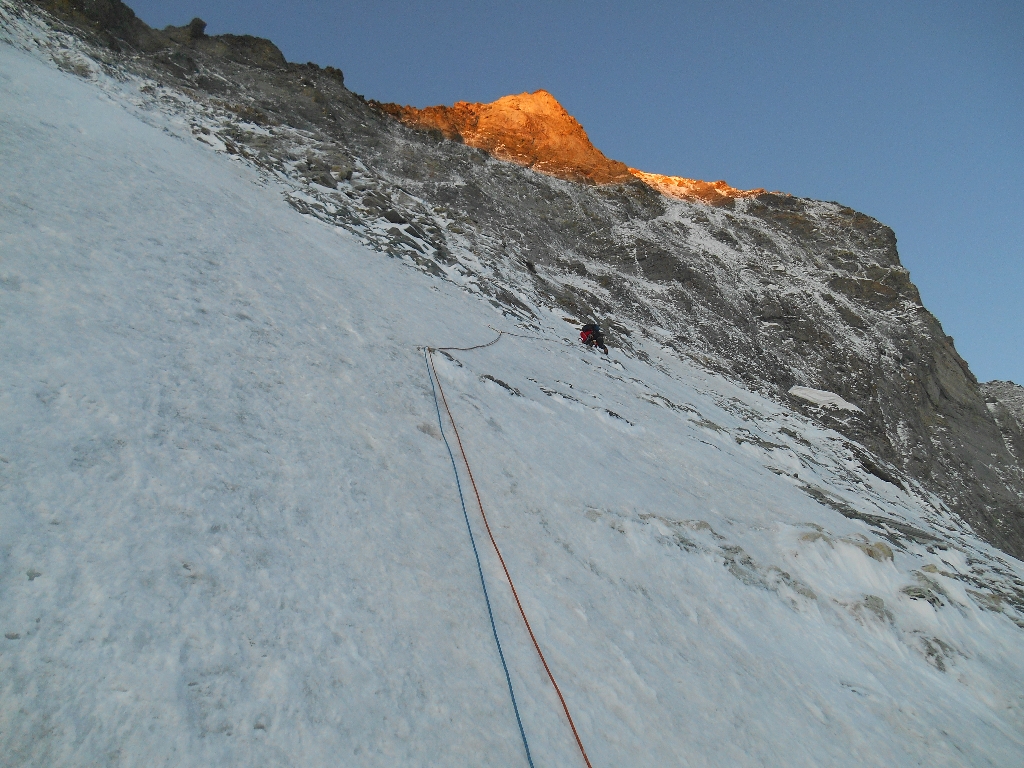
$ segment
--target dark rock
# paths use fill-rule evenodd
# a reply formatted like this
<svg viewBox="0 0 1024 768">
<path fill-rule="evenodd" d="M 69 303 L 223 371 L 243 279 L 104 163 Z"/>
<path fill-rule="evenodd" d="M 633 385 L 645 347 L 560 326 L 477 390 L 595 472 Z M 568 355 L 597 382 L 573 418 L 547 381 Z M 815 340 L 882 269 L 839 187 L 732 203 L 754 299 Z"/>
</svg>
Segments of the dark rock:
<svg viewBox="0 0 1024 768">
<path fill-rule="evenodd" d="M 154 56 L 154 63 L 161 67 L 169 74 L 183 81 L 197 72 L 198 68 L 194 59 L 181 50 L 176 50 L 169 52 L 162 52 Z"/>
<path fill-rule="evenodd" d="M 1022 467 L 1024 467 L 1024 387 L 1008 381 L 991 381 L 981 385 L 980 389 L 985 398 L 986 406 L 999 428 L 1008 449 Z"/>
<path fill-rule="evenodd" d="M 215 36 L 206 36 L 192 41 L 195 47 L 214 57 L 267 70 L 285 69 L 286 61 L 280 50 L 269 40 L 248 35 L 239 35 L 224 34 Z"/>
<path fill-rule="evenodd" d="M 206 22 L 197 17 L 192 20 L 189 24 L 181 27 L 168 26 L 163 29 L 162 33 L 174 42 L 184 45 L 189 45 L 205 37 Z"/>
<path fill-rule="evenodd" d="M 159 50 L 167 45 L 165 39 L 136 17 L 132 9 L 119 0 L 33 0 L 36 4 L 58 17 L 67 20 L 85 30 L 99 34 L 114 50 L 120 50 L 122 45 L 148 52 Z"/>
<path fill-rule="evenodd" d="M 838 276 L 829 281 L 829 287 L 835 291 L 857 301 L 882 309 L 894 308 L 899 298 L 898 291 L 878 281 L 865 278 Z"/>
<path fill-rule="evenodd" d="M 942 600 L 936 592 L 924 586 L 916 585 L 912 585 L 902 588 L 900 591 L 911 599 L 916 600 L 922 600 L 927 602 L 936 608 L 942 608 Z"/>
<path fill-rule="evenodd" d="M 320 173 L 315 176 L 311 177 L 313 182 L 330 189 L 337 189 L 337 180 L 329 173 Z"/>
<path fill-rule="evenodd" d="M 333 80 L 340 86 L 344 86 L 344 76 L 342 70 L 341 70 L 329 65 L 323 68 L 324 73 Z"/>
</svg>

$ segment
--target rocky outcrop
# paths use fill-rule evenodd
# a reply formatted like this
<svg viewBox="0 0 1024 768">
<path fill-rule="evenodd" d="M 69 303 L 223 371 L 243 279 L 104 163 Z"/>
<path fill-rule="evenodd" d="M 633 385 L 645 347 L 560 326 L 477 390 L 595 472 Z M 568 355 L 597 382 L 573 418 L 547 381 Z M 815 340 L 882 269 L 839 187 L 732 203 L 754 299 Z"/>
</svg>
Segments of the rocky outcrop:
<svg viewBox="0 0 1024 768">
<path fill-rule="evenodd" d="M 713 205 L 730 205 L 732 201 L 739 198 L 756 197 L 766 193 L 766 189 L 742 190 L 732 187 L 724 181 L 709 182 L 693 179 L 644 172 L 630 167 L 632 174 L 664 195 L 680 199 L 699 201 Z"/>
<path fill-rule="evenodd" d="M 997 381 L 988 382 L 981 385 L 981 390 L 985 398 L 986 405 L 999 428 L 1010 453 L 1024 466 L 1024 387 L 1009 381 Z"/>
<path fill-rule="evenodd" d="M 716 205 L 728 205 L 737 198 L 754 197 L 765 193 L 765 189 L 739 190 L 722 181 L 711 182 L 644 172 L 608 158 L 593 145 L 583 128 L 549 92 L 540 91 L 507 96 L 488 104 L 458 102 L 453 106 L 412 107 L 371 101 L 371 105 L 414 128 L 438 131 L 446 138 L 483 150 L 500 159 L 573 182 L 600 184 L 627 183 L 637 178 L 666 196 Z"/>
<path fill-rule="evenodd" d="M 629 169 L 621 162 L 610 160 L 592 144 L 583 128 L 549 92 L 539 91 L 506 96 L 488 104 L 457 102 L 453 107 L 437 106 L 418 109 L 413 107 L 373 102 L 378 108 L 410 126 L 437 130 L 446 137 L 485 151 L 500 159 L 515 163 L 560 178 L 576 182 L 603 184 L 628 181 L 631 177 Z"/>
<path fill-rule="evenodd" d="M 607 158 L 591 141 L 582 125 L 546 90 L 501 97 L 487 104 L 457 101 L 454 106 L 429 106 L 421 110 L 411 106 L 373 101 L 369 102 L 382 112 L 411 127 L 436 131 L 446 138 L 465 143 L 500 159 L 568 181 L 597 184 L 627 183 L 635 177 L 667 196 L 681 200 L 692 200 L 711 205 L 730 205 L 736 198 L 752 198 L 765 194 L 765 189 L 738 189 L 722 181 L 707 181 L 645 172 Z"/>
<path fill-rule="evenodd" d="M 121 50 L 123 46 L 149 52 L 158 50 L 166 44 L 161 35 L 137 18 L 132 9 L 119 0 L 35 0 L 35 4 L 52 13 L 75 24 L 81 28 L 98 36 L 106 45 L 115 50 Z"/>
<path fill-rule="evenodd" d="M 902 485 L 952 509 L 993 545 L 1024 558 L 1024 470 L 1018 420 L 1002 388 L 982 389 L 901 265 L 894 233 L 882 223 L 839 204 L 660 177 L 639 178 L 595 149 L 578 123 L 546 92 L 502 98 L 493 104 L 419 109 L 370 104 L 345 88 L 339 72 L 256 54 L 252 45 L 212 44 L 195 23 L 158 33 L 162 48 L 148 54 L 123 56 L 121 65 L 180 91 L 217 117 L 213 136 L 229 151 L 305 189 L 290 200 L 299 211 L 352 230 L 374 247 L 442 278 L 452 276 L 528 326 L 542 307 L 576 320 L 598 319 L 608 330 L 608 342 L 635 356 L 647 354 L 636 339 L 647 337 L 665 354 L 683 356 L 817 419 L 852 440 L 857 461 L 882 480 Z M 833 392 L 861 411 L 824 409 L 786 394 L 795 386 Z"/>
<path fill-rule="evenodd" d="M 280 50 L 269 40 L 248 35 L 225 34 L 216 36 L 205 35 L 206 22 L 199 18 L 194 18 L 189 24 L 182 27 L 167 26 L 160 34 L 170 41 L 186 47 L 201 50 L 212 56 L 267 69 L 284 68 L 287 62 Z"/>
<path fill-rule="evenodd" d="M 981 384 L 981 389 L 986 398 L 986 402 L 990 404 L 999 404 L 1006 410 L 1007 416 L 1013 418 L 1020 428 L 1024 429 L 1024 387 L 1013 382 L 995 380 Z"/>
<path fill-rule="evenodd" d="M 36 5 L 57 16 L 75 24 L 83 30 L 93 34 L 109 47 L 117 51 L 126 48 L 152 53 L 175 49 L 176 56 L 166 58 L 188 73 L 194 71 L 194 64 L 177 49 L 197 49 L 216 57 L 266 69 L 286 67 L 286 61 L 282 53 L 271 41 L 253 36 L 227 34 L 209 37 L 205 33 L 206 23 L 197 17 L 187 25 L 156 30 L 143 23 L 128 6 L 118 0 L 35 0 Z"/>
</svg>

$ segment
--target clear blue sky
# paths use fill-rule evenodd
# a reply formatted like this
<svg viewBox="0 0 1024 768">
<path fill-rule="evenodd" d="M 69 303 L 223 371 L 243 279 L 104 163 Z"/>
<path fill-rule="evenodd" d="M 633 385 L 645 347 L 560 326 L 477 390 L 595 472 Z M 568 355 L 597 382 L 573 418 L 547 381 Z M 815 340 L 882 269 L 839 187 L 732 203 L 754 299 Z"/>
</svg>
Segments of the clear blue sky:
<svg viewBox="0 0 1024 768">
<path fill-rule="evenodd" d="M 127 0 L 139 16 L 152 26 L 183 23 L 198 15 L 208 22 L 208 33 L 246 33 L 271 38 L 289 59 L 342 68 L 349 88 L 370 98 L 420 106 L 491 100 L 510 93 L 547 89 L 584 125 L 594 143 L 609 156 L 643 170 L 780 190 L 802 196 L 838 201 L 877 218 L 895 229 L 902 258 L 924 298 L 981 381 L 998 378 L 1024 382 L 1024 4 L 1018 0 L 845 2 L 722 0 L 703 2 L 530 2 L 291 0 Z"/>
</svg>

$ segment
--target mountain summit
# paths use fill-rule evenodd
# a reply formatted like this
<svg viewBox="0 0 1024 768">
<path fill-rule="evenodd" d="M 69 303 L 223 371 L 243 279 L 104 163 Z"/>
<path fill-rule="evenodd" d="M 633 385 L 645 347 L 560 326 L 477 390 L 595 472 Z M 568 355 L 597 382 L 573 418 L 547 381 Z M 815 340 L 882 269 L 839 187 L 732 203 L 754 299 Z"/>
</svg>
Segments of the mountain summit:
<svg viewBox="0 0 1024 768">
<path fill-rule="evenodd" d="M 452 107 L 434 106 L 422 109 L 394 104 L 375 104 L 382 110 L 410 126 L 438 130 L 446 137 L 483 150 L 500 159 L 519 164 L 570 181 L 601 184 L 628 182 L 633 177 L 625 164 L 609 159 L 593 145 L 582 126 L 548 91 L 539 90 L 532 93 L 505 96 L 488 104 L 457 102 Z"/>
<path fill-rule="evenodd" d="M 487 104 L 460 101 L 451 106 L 432 106 L 421 109 L 389 103 L 371 102 L 376 107 L 407 125 L 417 128 L 439 130 L 445 137 L 485 151 L 494 156 L 569 181 L 595 184 L 626 183 L 638 179 L 668 196 L 716 204 L 740 197 L 751 197 L 765 193 L 765 189 L 747 190 L 735 189 L 723 181 L 711 182 L 644 172 L 608 158 L 593 145 L 581 124 L 548 91 L 543 90 L 506 96 Z"/>
</svg>

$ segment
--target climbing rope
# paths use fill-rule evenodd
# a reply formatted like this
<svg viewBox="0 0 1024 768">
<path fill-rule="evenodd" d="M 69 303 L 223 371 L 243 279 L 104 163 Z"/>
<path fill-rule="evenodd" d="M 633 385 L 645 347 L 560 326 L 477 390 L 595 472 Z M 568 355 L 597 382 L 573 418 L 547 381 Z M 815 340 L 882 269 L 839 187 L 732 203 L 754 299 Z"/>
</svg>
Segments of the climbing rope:
<svg viewBox="0 0 1024 768">
<path fill-rule="evenodd" d="M 563 695 L 556 681 L 536 638 L 521 602 L 509 571 L 490 527 L 474 477 L 458 430 L 449 406 L 440 380 L 437 376 L 431 353 L 432 349 L 428 347 L 425 351 L 425 357 L 432 376 L 431 383 L 433 388 L 435 380 L 437 385 L 434 391 L 435 405 L 437 407 L 437 392 L 439 392 L 458 444 L 474 493 L 487 533 L 503 569 L 519 611 L 536 651 L 560 701 L 579 749 L 587 768 L 592 767 Z M 498 331 L 498 337 L 488 344 L 466 349 L 473 349 L 482 348 L 496 343 L 504 332 Z M 450 457 L 452 449 L 448 446 Z M 463 500 L 463 510 L 465 514 L 465 505 Z M 440 424 L 440 413 L 438 409 L 439 422 Z M 497 635 L 495 631 L 495 638 L 497 642 Z M 509 683 L 511 693 L 511 681 Z M 525 733 L 523 737 L 525 745 Z M 467 527 L 469 522 L 467 516 Z M 476 548 L 474 542 L 474 553 Z M 481 570 L 481 581 L 483 576 Z M 518 719 L 518 708 L 516 711 Z M 488 601 L 488 610 L 490 606 Z"/>
<path fill-rule="evenodd" d="M 556 339 L 544 338 L 545 337 L 513 333 L 508 331 L 500 331 L 492 326 L 488 325 L 488 327 L 502 335 L 531 340 L 552 343 L 556 343 L 571 346 L 575 346 L 573 342 L 560 338 Z M 497 339 L 495 341 L 490 343 L 495 343 Z M 486 346 L 490 345 L 482 345 Z"/>
<path fill-rule="evenodd" d="M 491 329 L 496 331 L 498 335 L 495 339 L 488 343 L 464 348 L 454 347 L 426 348 L 435 351 L 470 351 L 485 348 L 491 346 L 499 341 L 501 337 L 505 332 L 493 328 Z"/>
<path fill-rule="evenodd" d="M 518 726 L 530 768 L 535 768 L 517 703 L 513 686 L 498 634 L 477 547 L 470 522 L 452 449 L 445 434 L 435 386 L 436 375 L 429 357 L 431 350 L 425 347 L 424 354 L 428 375 L 432 387 L 440 430 L 452 464 L 463 513 L 475 557 L 482 588 L 493 634 L 505 676 Z M 438 379 L 437 386 L 441 384 Z"/>
<path fill-rule="evenodd" d="M 452 351 L 470 351 L 484 348 L 492 346 L 500 340 L 502 336 L 507 336 L 550 343 L 555 343 L 573 346 L 572 342 L 562 339 L 550 339 L 538 336 L 534 336 L 514 333 L 497 329 L 492 326 L 486 326 L 498 334 L 495 339 L 487 343 L 463 348 L 457 347 L 439 347 L 429 348 L 435 351 L 445 352 Z"/>
</svg>

